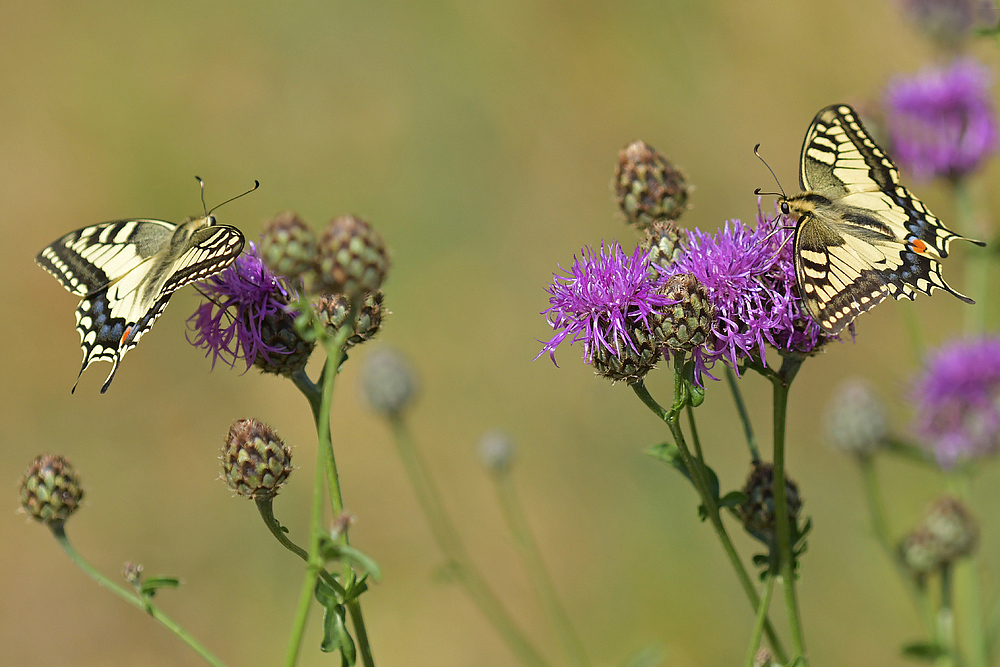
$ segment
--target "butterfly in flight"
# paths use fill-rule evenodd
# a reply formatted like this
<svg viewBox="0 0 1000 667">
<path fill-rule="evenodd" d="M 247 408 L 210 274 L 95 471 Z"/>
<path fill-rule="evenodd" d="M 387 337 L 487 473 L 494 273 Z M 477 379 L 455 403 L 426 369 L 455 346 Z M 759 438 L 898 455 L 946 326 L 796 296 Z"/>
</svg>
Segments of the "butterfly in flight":
<svg viewBox="0 0 1000 667">
<path fill-rule="evenodd" d="M 950 287 L 941 276 L 940 260 L 948 255 L 949 244 L 958 238 L 984 247 L 982 242 L 966 238 L 950 230 L 899 182 L 899 171 L 863 126 L 855 109 L 841 103 L 820 110 L 808 128 L 801 151 L 799 180 L 803 193 L 778 199 L 782 213 L 796 220 L 794 247 L 796 281 L 804 309 L 828 335 L 836 335 L 856 318 L 888 297 L 914 299 L 917 292 L 928 294 L 939 288 L 970 304 L 975 302 Z"/>
<path fill-rule="evenodd" d="M 35 261 L 55 277 L 65 288 L 82 299 L 76 311 L 76 327 L 80 335 L 84 358 L 77 380 L 91 363 L 101 360 L 112 362 L 111 371 L 101 390 L 106 393 L 125 353 L 132 349 L 165 308 L 172 293 L 182 286 L 208 278 L 230 265 L 242 252 L 246 239 L 237 227 L 218 224 L 212 212 L 204 206 L 204 186 L 202 182 L 203 216 L 190 218 L 180 224 L 154 219 L 125 219 L 92 225 L 67 234 L 42 250 Z M 246 194 L 260 187 L 256 180 L 254 186 Z"/>
</svg>

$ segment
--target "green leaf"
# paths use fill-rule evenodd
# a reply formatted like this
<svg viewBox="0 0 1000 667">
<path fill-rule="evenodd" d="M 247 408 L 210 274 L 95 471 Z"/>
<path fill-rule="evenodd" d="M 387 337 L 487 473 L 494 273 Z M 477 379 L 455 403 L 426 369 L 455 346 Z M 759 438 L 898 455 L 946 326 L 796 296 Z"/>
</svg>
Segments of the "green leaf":
<svg viewBox="0 0 1000 667">
<path fill-rule="evenodd" d="M 320 605 L 326 608 L 341 603 L 336 590 L 332 588 L 320 577 L 316 582 L 315 596 Z"/>
<path fill-rule="evenodd" d="M 354 666 L 357 658 L 356 645 L 346 627 L 346 608 L 342 605 L 334 605 L 325 609 L 324 622 L 324 636 L 320 646 L 321 651 L 328 653 L 340 650 L 343 666 Z"/>
<path fill-rule="evenodd" d="M 381 571 L 379 565 L 369 556 L 359 550 L 347 545 L 342 545 L 326 536 L 321 538 L 320 551 L 321 557 L 327 561 L 340 561 L 348 563 L 353 568 L 369 574 L 376 581 L 381 580 Z"/>
<path fill-rule="evenodd" d="M 705 401 L 705 387 L 698 384 L 695 378 L 695 365 L 693 360 L 689 360 L 684 364 L 683 375 L 683 380 L 685 387 L 689 404 L 694 408 L 698 407 Z"/>
<path fill-rule="evenodd" d="M 943 656 L 947 655 L 947 651 L 937 643 L 931 642 L 915 642 L 904 645 L 901 653 L 906 657 L 919 661 L 932 662 Z"/>
<path fill-rule="evenodd" d="M 141 594 L 151 596 L 155 595 L 156 591 L 161 588 L 170 588 L 175 589 L 180 587 L 180 581 L 178 578 L 161 576 L 148 578 L 142 581 L 140 590 Z"/>
<path fill-rule="evenodd" d="M 719 500 L 719 505 L 720 509 L 730 507 L 735 508 L 745 503 L 749 498 L 741 491 L 731 491 Z"/>
</svg>

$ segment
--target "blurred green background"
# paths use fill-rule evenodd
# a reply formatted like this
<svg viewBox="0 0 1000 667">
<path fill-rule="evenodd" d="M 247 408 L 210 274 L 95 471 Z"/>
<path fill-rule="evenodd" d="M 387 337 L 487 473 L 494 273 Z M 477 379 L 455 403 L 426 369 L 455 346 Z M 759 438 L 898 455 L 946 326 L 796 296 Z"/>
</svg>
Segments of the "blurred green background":
<svg viewBox="0 0 1000 667">
<path fill-rule="evenodd" d="M 35 453 L 58 452 L 70 457 L 86 483 L 85 508 L 67 524 L 75 544 L 96 566 L 115 577 L 126 560 L 143 563 L 147 574 L 179 575 L 185 585 L 157 597 L 164 608 L 232 666 L 279 663 L 301 585 L 302 566 L 270 537 L 251 506 L 218 481 L 218 448 L 232 420 L 252 416 L 270 422 L 295 449 L 299 470 L 275 503 L 277 515 L 298 538 L 305 534 L 315 441 L 308 406 L 288 381 L 211 365 L 185 338 L 185 321 L 200 299 L 185 289 L 124 363 L 107 395 L 98 394 L 109 366 L 95 365 L 70 395 L 81 355 L 72 317 L 77 301 L 32 262 L 41 247 L 82 225 L 133 215 L 179 221 L 202 210 L 194 174 L 204 177 L 209 207 L 261 180 L 260 190 L 219 210 L 218 217 L 254 238 L 270 215 L 293 208 L 318 228 L 335 215 L 353 212 L 374 223 L 394 252 L 382 340 L 411 355 L 423 389 L 412 419 L 420 445 L 476 561 L 527 633 L 559 665 L 558 643 L 531 590 L 474 447 L 486 429 L 504 427 L 517 439 L 516 484 L 557 587 L 595 664 L 614 665 L 653 643 L 674 666 L 741 665 L 754 617 L 710 530 L 696 519 L 694 491 L 675 473 L 641 452 L 666 436 L 625 385 L 611 386 L 582 363 L 580 346 L 559 350 L 560 369 L 534 355 L 550 333 L 542 316 L 552 272 L 586 245 L 617 239 L 629 249 L 636 239 L 617 214 L 609 184 L 619 148 L 641 137 L 683 168 L 696 188 L 684 224 L 713 230 L 728 218 L 752 219 L 755 187 L 773 188 L 771 177 L 751 152 L 757 142 L 788 191 L 795 191 L 799 145 L 813 113 L 830 102 L 874 103 L 889 77 L 924 66 L 934 54 L 887 2 L 551 2 L 65 3 L 45 1 L 0 4 L 0 220 L 5 234 L 0 253 L 8 287 L 0 292 L 8 336 L 0 376 L 3 393 L 1 479 L 8 479 L 7 512 L 0 528 L 0 663 L 42 665 L 195 665 L 200 661 L 160 626 L 99 588 L 70 564 L 44 528 L 16 513 L 16 480 Z M 901 327 L 903 309 L 917 308 L 932 343 L 957 332 L 962 304 L 944 297 L 884 305 L 861 319 L 857 343 L 838 344 L 805 365 L 792 392 L 788 462 L 814 524 L 798 590 L 813 665 L 902 665 L 899 644 L 919 637 L 921 624 L 868 530 L 858 475 L 848 459 L 824 446 L 823 407 L 839 381 L 860 373 L 889 399 L 899 428 L 911 417 L 899 400 L 915 367 Z M 357 380 L 363 346 L 344 367 L 334 400 L 334 438 L 348 509 L 357 516 L 351 541 L 381 562 L 385 577 L 363 600 L 375 655 L 383 665 L 509 665 L 514 658 L 459 587 L 440 581 L 441 558 L 383 425 L 358 401 Z M 707 454 L 728 489 L 741 486 L 749 464 L 731 400 L 723 385 L 713 384 L 699 413 Z M 894 462 L 883 466 L 889 517 L 899 535 L 943 486 L 926 470 Z M 998 475 L 991 470 L 975 480 L 987 593 L 996 590 Z M 750 376 L 743 383 L 762 443 L 769 439 L 770 386 Z M 913 187 L 946 223 L 954 214 L 942 186 Z M 301 664 L 337 664 L 317 651 L 320 615 L 313 615 Z M 998 206 L 995 166 L 979 177 L 982 197 Z M 962 288 L 963 246 L 944 272 Z M 668 373 L 659 372 L 647 384 L 667 402 Z M 758 548 L 731 526 L 745 559 Z M 997 50 L 988 43 L 979 55 L 995 65 Z M 772 616 L 784 628 L 780 602 Z"/>
</svg>

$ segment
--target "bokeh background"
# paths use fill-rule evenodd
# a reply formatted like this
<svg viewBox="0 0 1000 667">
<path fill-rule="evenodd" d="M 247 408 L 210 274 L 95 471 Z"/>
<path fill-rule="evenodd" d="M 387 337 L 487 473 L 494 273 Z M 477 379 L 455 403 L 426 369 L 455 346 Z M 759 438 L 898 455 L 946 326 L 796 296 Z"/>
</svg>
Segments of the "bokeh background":
<svg viewBox="0 0 1000 667">
<path fill-rule="evenodd" d="M 335 215 L 352 212 L 371 220 L 393 249 L 393 268 L 385 288 L 391 315 L 378 342 L 408 353 L 421 377 L 422 395 L 411 417 L 418 442 L 477 563 L 529 636 L 559 665 L 559 645 L 534 596 L 474 447 L 484 430 L 501 427 L 518 443 L 515 481 L 555 583 L 595 664 L 615 665 L 653 644 L 671 666 L 741 665 L 754 618 L 710 530 L 696 519 L 694 493 L 679 475 L 641 452 L 665 437 L 663 428 L 623 386 L 594 377 L 577 346 L 559 351 L 560 368 L 534 357 L 549 331 L 541 315 L 552 273 L 587 245 L 637 239 L 617 213 L 609 185 L 619 148 L 640 137 L 670 156 L 696 187 L 684 224 L 713 230 L 728 218 L 750 219 L 756 211 L 755 187 L 774 188 L 772 178 L 751 151 L 757 142 L 787 190 L 794 191 L 801 138 L 815 111 L 836 101 L 873 105 L 890 77 L 927 65 L 935 54 L 888 2 L 522 2 L 56 2 L 0 3 L 0 258 L 7 286 L 0 293 L 7 334 L 0 374 L 0 480 L 8 480 L 0 541 L 0 663 L 40 665 L 195 665 L 197 658 L 156 623 L 98 587 L 70 564 L 44 528 L 16 513 L 16 480 L 35 453 L 60 452 L 75 464 L 86 484 L 86 507 L 67 524 L 71 539 L 93 564 L 114 577 L 126 560 L 143 563 L 147 574 L 179 575 L 185 585 L 156 599 L 229 665 L 277 664 L 283 655 L 304 568 L 265 531 L 251 503 L 233 497 L 218 477 L 218 446 L 233 419 L 253 416 L 271 423 L 295 449 L 299 469 L 275 506 L 293 536 L 305 535 L 315 442 L 308 406 L 288 381 L 211 364 L 185 340 L 185 321 L 200 299 L 186 288 L 123 364 L 108 394 L 98 394 L 108 365 L 93 367 L 70 395 L 81 355 L 72 315 L 77 301 L 32 262 L 39 249 L 73 228 L 130 215 L 178 221 L 201 210 L 195 173 L 205 178 L 209 207 L 261 180 L 261 189 L 217 213 L 253 238 L 271 215 L 292 208 L 318 228 Z M 858 338 L 807 362 L 792 391 L 788 462 L 814 524 L 799 591 L 808 645 L 815 665 L 903 665 L 898 646 L 921 635 L 919 620 L 868 529 L 859 476 L 849 460 L 823 444 L 823 407 L 841 380 L 861 374 L 885 396 L 900 430 L 912 415 L 900 400 L 915 369 L 902 329 L 903 309 L 916 308 L 933 344 L 958 331 L 962 303 L 944 296 L 882 306 L 861 319 Z M 381 563 L 385 577 L 363 600 L 376 657 L 382 665 L 509 665 L 514 658 L 459 587 L 440 579 L 441 558 L 383 424 L 362 406 L 356 388 L 363 347 L 344 366 L 334 403 L 335 444 L 348 509 L 357 517 L 351 541 Z M 726 387 L 712 384 L 699 414 L 708 456 L 728 489 L 742 485 L 749 460 Z M 908 528 L 943 485 L 933 473 L 904 463 L 882 465 L 894 534 Z M 975 508 L 985 527 L 981 550 L 987 593 L 996 589 L 998 474 L 989 470 L 975 479 Z M 742 381 L 761 441 L 769 439 L 770 388 L 755 376 Z M 954 214 L 945 189 L 933 184 L 913 188 L 946 221 Z M 319 613 L 313 615 L 301 664 L 335 664 L 319 654 Z M 977 179 L 983 201 L 998 207 L 993 166 Z M 959 248 L 944 271 L 961 290 L 965 248 Z M 650 377 L 650 390 L 667 401 L 667 372 Z M 747 559 L 758 549 L 733 525 L 737 545 Z M 995 66 L 997 49 L 987 44 L 978 55 Z M 781 604 L 772 616 L 784 628 Z"/>
</svg>

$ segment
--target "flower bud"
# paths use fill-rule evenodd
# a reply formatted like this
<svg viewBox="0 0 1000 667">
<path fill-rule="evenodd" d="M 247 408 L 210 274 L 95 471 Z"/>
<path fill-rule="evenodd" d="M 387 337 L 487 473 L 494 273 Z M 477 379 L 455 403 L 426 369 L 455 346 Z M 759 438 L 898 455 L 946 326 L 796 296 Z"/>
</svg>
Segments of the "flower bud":
<svg viewBox="0 0 1000 667">
<path fill-rule="evenodd" d="M 265 228 L 262 234 L 259 249 L 260 257 L 274 274 L 292 280 L 299 280 L 315 266 L 317 249 L 315 234 L 309 226 L 293 211 L 285 211 L 274 217 Z"/>
<path fill-rule="evenodd" d="M 255 419 L 244 419 L 233 422 L 223 446 L 221 459 L 224 477 L 231 489 L 240 495 L 253 499 L 274 497 L 287 479 L 292 469 L 290 448 L 280 439 L 272 427 Z"/>
<path fill-rule="evenodd" d="M 770 547 L 777 545 L 776 512 L 773 489 L 773 464 L 756 461 L 743 489 L 747 499 L 738 509 L 745 528 L 751 535 Z M 802 503 L 796 483 L 786 476 L 785 480 L 786 498 L 790 526 L 797 526 Z"/>
<path fill-rule="evenodd" d="M 479 442 L 478 447 L 480 458 L 484 465 L 494 474 L 499 475 L 505 473 L 510 469 L 515 453 L 514 443 L 510 435 L 504 431 L 496 429 L 485 433 Z"/>
<path fill-rule="evenodd" d="M 686 208 L 689 190 L 683 174 L 653 148 L 641 141 L 635 141 L 620 152 L 613 185 L 619 206 L 630 223 L 641 229 L 648 227 L 653 221 L 662 219 L 676 220 Z"/>
<path fill-rule="evenodd" d="M 671 349 L 689 351 L 704 344 L 711 332 L 715 316 L 715 308 L 711 302 L 703 285 L 692 274 L 677 274 L 668 280 L 662 291 L 670 299 L 677 302 L 672 306 L 667 306 L 663 323 L 664 341 Z"/>
<path fill-rule="evenodd" d="M 35 519 L 48 525 L 64 523 L 78 508 L 84 493 L 78 474 L 64 457 L 57 455 L 39 455 L 31 462 L 22 479 L 20 490 L 20 501 L 22 510 Z"/>
<path fill-rule="evenodd" d="M 353 300 L 367 293 L 374 293 L 379 289 L 389 269 L 389 258 L 383 239 L 368 223 L 354 216 L 348 215 L 333 219 L 322 235 L 318 249 L 317 275 L 314 284 L 306 284 L 306 290 L 315 293 L 340 293 Z"/>
<path fill-rule="evenodd" d="M 866 457 L 885 446 L 889 438 L 889 431 L 883 403 L 866 382 L 859 379 L 853 379 L 842 384 L 833 395 L 827 410 L 827 436 L 831 445 L 837 449 L 859 457 Z"/>
<path fill-rule="evenodd" d="M 657 220 L 652 222 L 646 230 L 640 246 L 644 251 L 649 253 L 648 261 L 650 265 L 651 276 L 654 280 L 659 277 L 660 272 L 657 268 L 671 263 L 681 255 L 683 248 L 683 237 L 676 223 L 672 220 Z"/>
<path fill-rule="evenodd" d="M 354 321 L 354 332 L 347 340 L 347 347 L 349 348 L 373 338 L 380 331 L 384 311 L 383 307 L 384 293 L 379 290 L 373 294 L 367 294 Z M 351 312 L 351 304 L 348 298 L 342 294 L 324 294 L 318 301 L 314 308 L 317 318 L 332 337 L 346 321 Z"/>
<path fill-rule="evenodd" d="M 388 348 L 381 348 L 368 356 L 363 367 L 361 379 L 364 397 L 372 410 L 388 417 L 397 417 L 410 405 L 416 392 L 416 379 L 409 363 L 401 353 Z"/>
</svg>

